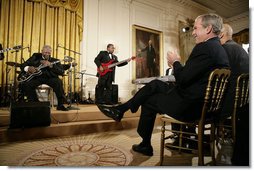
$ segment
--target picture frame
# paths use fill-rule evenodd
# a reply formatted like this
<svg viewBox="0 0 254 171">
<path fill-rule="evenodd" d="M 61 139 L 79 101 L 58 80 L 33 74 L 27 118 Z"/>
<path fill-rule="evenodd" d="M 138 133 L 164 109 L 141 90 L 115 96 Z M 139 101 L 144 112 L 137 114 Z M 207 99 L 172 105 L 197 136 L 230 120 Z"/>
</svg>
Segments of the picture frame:
<svg viewBox="0 0 254 171">
<path fill-rule="evenodd" d="M 163 48 L 162 39 L 162 32 L 148 28 L 136 25 L 133 25 L 133 44 L 132 42 L 133 48 L 133 56 L 136 56 L 136 61 L 133 66 L 133 80 L 140 78 L 152 77 L 156 77 L 160 76 L 163 72 L 163 53 L 162 46 Z M 149 41 L 151 42 L 152 46 L 153 47 L 149 47 Z"/>
</svg>

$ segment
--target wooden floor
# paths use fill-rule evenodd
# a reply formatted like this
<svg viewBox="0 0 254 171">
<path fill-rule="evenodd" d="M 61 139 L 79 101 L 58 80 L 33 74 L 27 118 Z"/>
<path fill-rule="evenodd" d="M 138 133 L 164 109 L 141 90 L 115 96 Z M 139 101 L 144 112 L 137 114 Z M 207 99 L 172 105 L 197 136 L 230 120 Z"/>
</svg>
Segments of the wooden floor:
<svg viewBox="0 0 254 171">
<path fill-rule="evenodd" d="M 39 127 L 20 129 L 9 129 L 10 116 L 10 112 L 8 108 L 0 108 L 0 142 L 8 142 L 25 140 L 41 138 L 46 138 L 53 137 L 74 135 L 88 133 L 92 133 L 106 131 L 126 129 L 132 128 L 136 128 L 138 123 L 139 115 L 139 111 L 136 113 L 126 112 L 121 122 L 116 122 L 110 118 L 106 117 L 105 115 L 100 112 L 96 105 L 92 104 L 87 105 L 73 105 L 72 108 L 78 108 L 78 110 L 60 111 L 51 108 L 51 125 L 47 127 Z"/>
</svg>

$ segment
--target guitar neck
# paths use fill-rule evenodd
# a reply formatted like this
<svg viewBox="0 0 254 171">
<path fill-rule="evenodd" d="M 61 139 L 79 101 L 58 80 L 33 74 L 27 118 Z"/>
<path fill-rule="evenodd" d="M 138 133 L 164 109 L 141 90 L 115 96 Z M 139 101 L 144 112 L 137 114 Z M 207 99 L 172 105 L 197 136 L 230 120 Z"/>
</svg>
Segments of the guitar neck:
<svg viewBox="0 0 254 171">
<path fill-rule="evenodd" d="M 41 65 L 36 69 L 40 70 L 46 67 L 48 67 L 48 65 Z M 50 65 L 53 65 L 60 62 L 61 61 L 55 61 L 50 63 L 52 64 Z"/>
<path fill-rule="evenodd" d="M 111 68 L 120 64 L 127 62 L 130 58 L 126 59 L 122 61 L 115 63 L 109 65 L 108 68 Z"/>
</svg>

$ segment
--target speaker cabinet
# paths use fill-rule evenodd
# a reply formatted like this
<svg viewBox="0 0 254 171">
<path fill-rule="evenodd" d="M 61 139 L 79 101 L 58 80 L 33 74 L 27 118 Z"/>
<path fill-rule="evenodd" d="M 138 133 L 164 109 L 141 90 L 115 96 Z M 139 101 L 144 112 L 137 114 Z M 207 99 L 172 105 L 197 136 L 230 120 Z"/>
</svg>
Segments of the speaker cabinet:
<svg viewBox="0 0 254 171">
<path fill-rule="evenodd" d="M 118 102 L 118 85 L 116 84 L 112 84 L 112 90 L 109 92 L 106 91 L 108 90 L 104 90 L 103 95 L 103 100 L 106 102 L 111 102 L 113 104 L 117 104 Z M 95 97 L 97 101 L 98 96 L 98 92 L 97 87 L 96 85 L 95 92 Z"/>
<path fill-rule="evenodd" d="M 51 122 L 50 113 L 51 115 L 50 106 L 50 102 L 19 102 L 17 103 L 13 103 L 11 104 L 10 123 L 9 127 L 10 129 L 15 128 L 27 128 L 32 127 L 49 126 Z"/>
<path fill-rule="evenodd" d="M 113 84 L 112 87 L 111 100 L 112 103 L 117 104 L 118 102 L 118 85 L 117 84 Z"/>
</svg>

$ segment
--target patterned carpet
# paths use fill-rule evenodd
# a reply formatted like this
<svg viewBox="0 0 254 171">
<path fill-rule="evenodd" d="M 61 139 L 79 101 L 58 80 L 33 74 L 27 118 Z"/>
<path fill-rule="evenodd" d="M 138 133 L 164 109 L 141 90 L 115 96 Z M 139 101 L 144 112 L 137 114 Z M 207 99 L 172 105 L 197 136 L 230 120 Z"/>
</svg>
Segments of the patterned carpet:
<svg viewBox="0 0 254 171">
<path fill-rule="evenodd" d="M 20 162 L 19 165 L 26 166 L 124 166 L 129 164 L 133 156 L 128 152 L 115 146 L 110 145 L 106 144 L 99 144 L 83 142 L 75 143 L 71 141 L 66 141 L 64 144 L 60 143 L 60 144 L 45 148 L 39 150 L 29 155 Z"/>
<path fill-rule="evenodd" d="M 131 150 L 132 145 L 140 143 L 141 140 L 135 129 L 122 130 L 80 135 L 76 136 L 63 137 L 46 139 L 12 143 L 0 144 L 0 166 L 109 166 L 113 167 L 118 166 L 158 166 L 160 158 L 159 156 L 160 152 L 160 127 L 154 129 L 152 140 L 152 144 L 154 151 L 154 155 L 151 157 L 142 155 Z M 163 165 L 170 166 L 197 166 L 197 157 L 190 154 L 180 154 L 176 151 L 165 150 L 165 160 Z"/>
<path fill-rule="evenodd" d="M 107 133 L 99 138 L 100 134 L 83 135 L 70 137 L 50 139 L 46 139 L 38 141 L 22 142 L 19 143 L 3 144 L 0 147 L 0 165 L 15 166 L 124 166 L 129 165 L 132 160 L 132 154 L 128 148 L 118 145 L 117 140 L 112 140 L 115 139 L 123 139 L 124 137 L 120 135 L 115 137 L 111 140 L 108 139 L 111 135 Z M 110 142 L 114 141 L 115 143 Z"/>
</svg>

